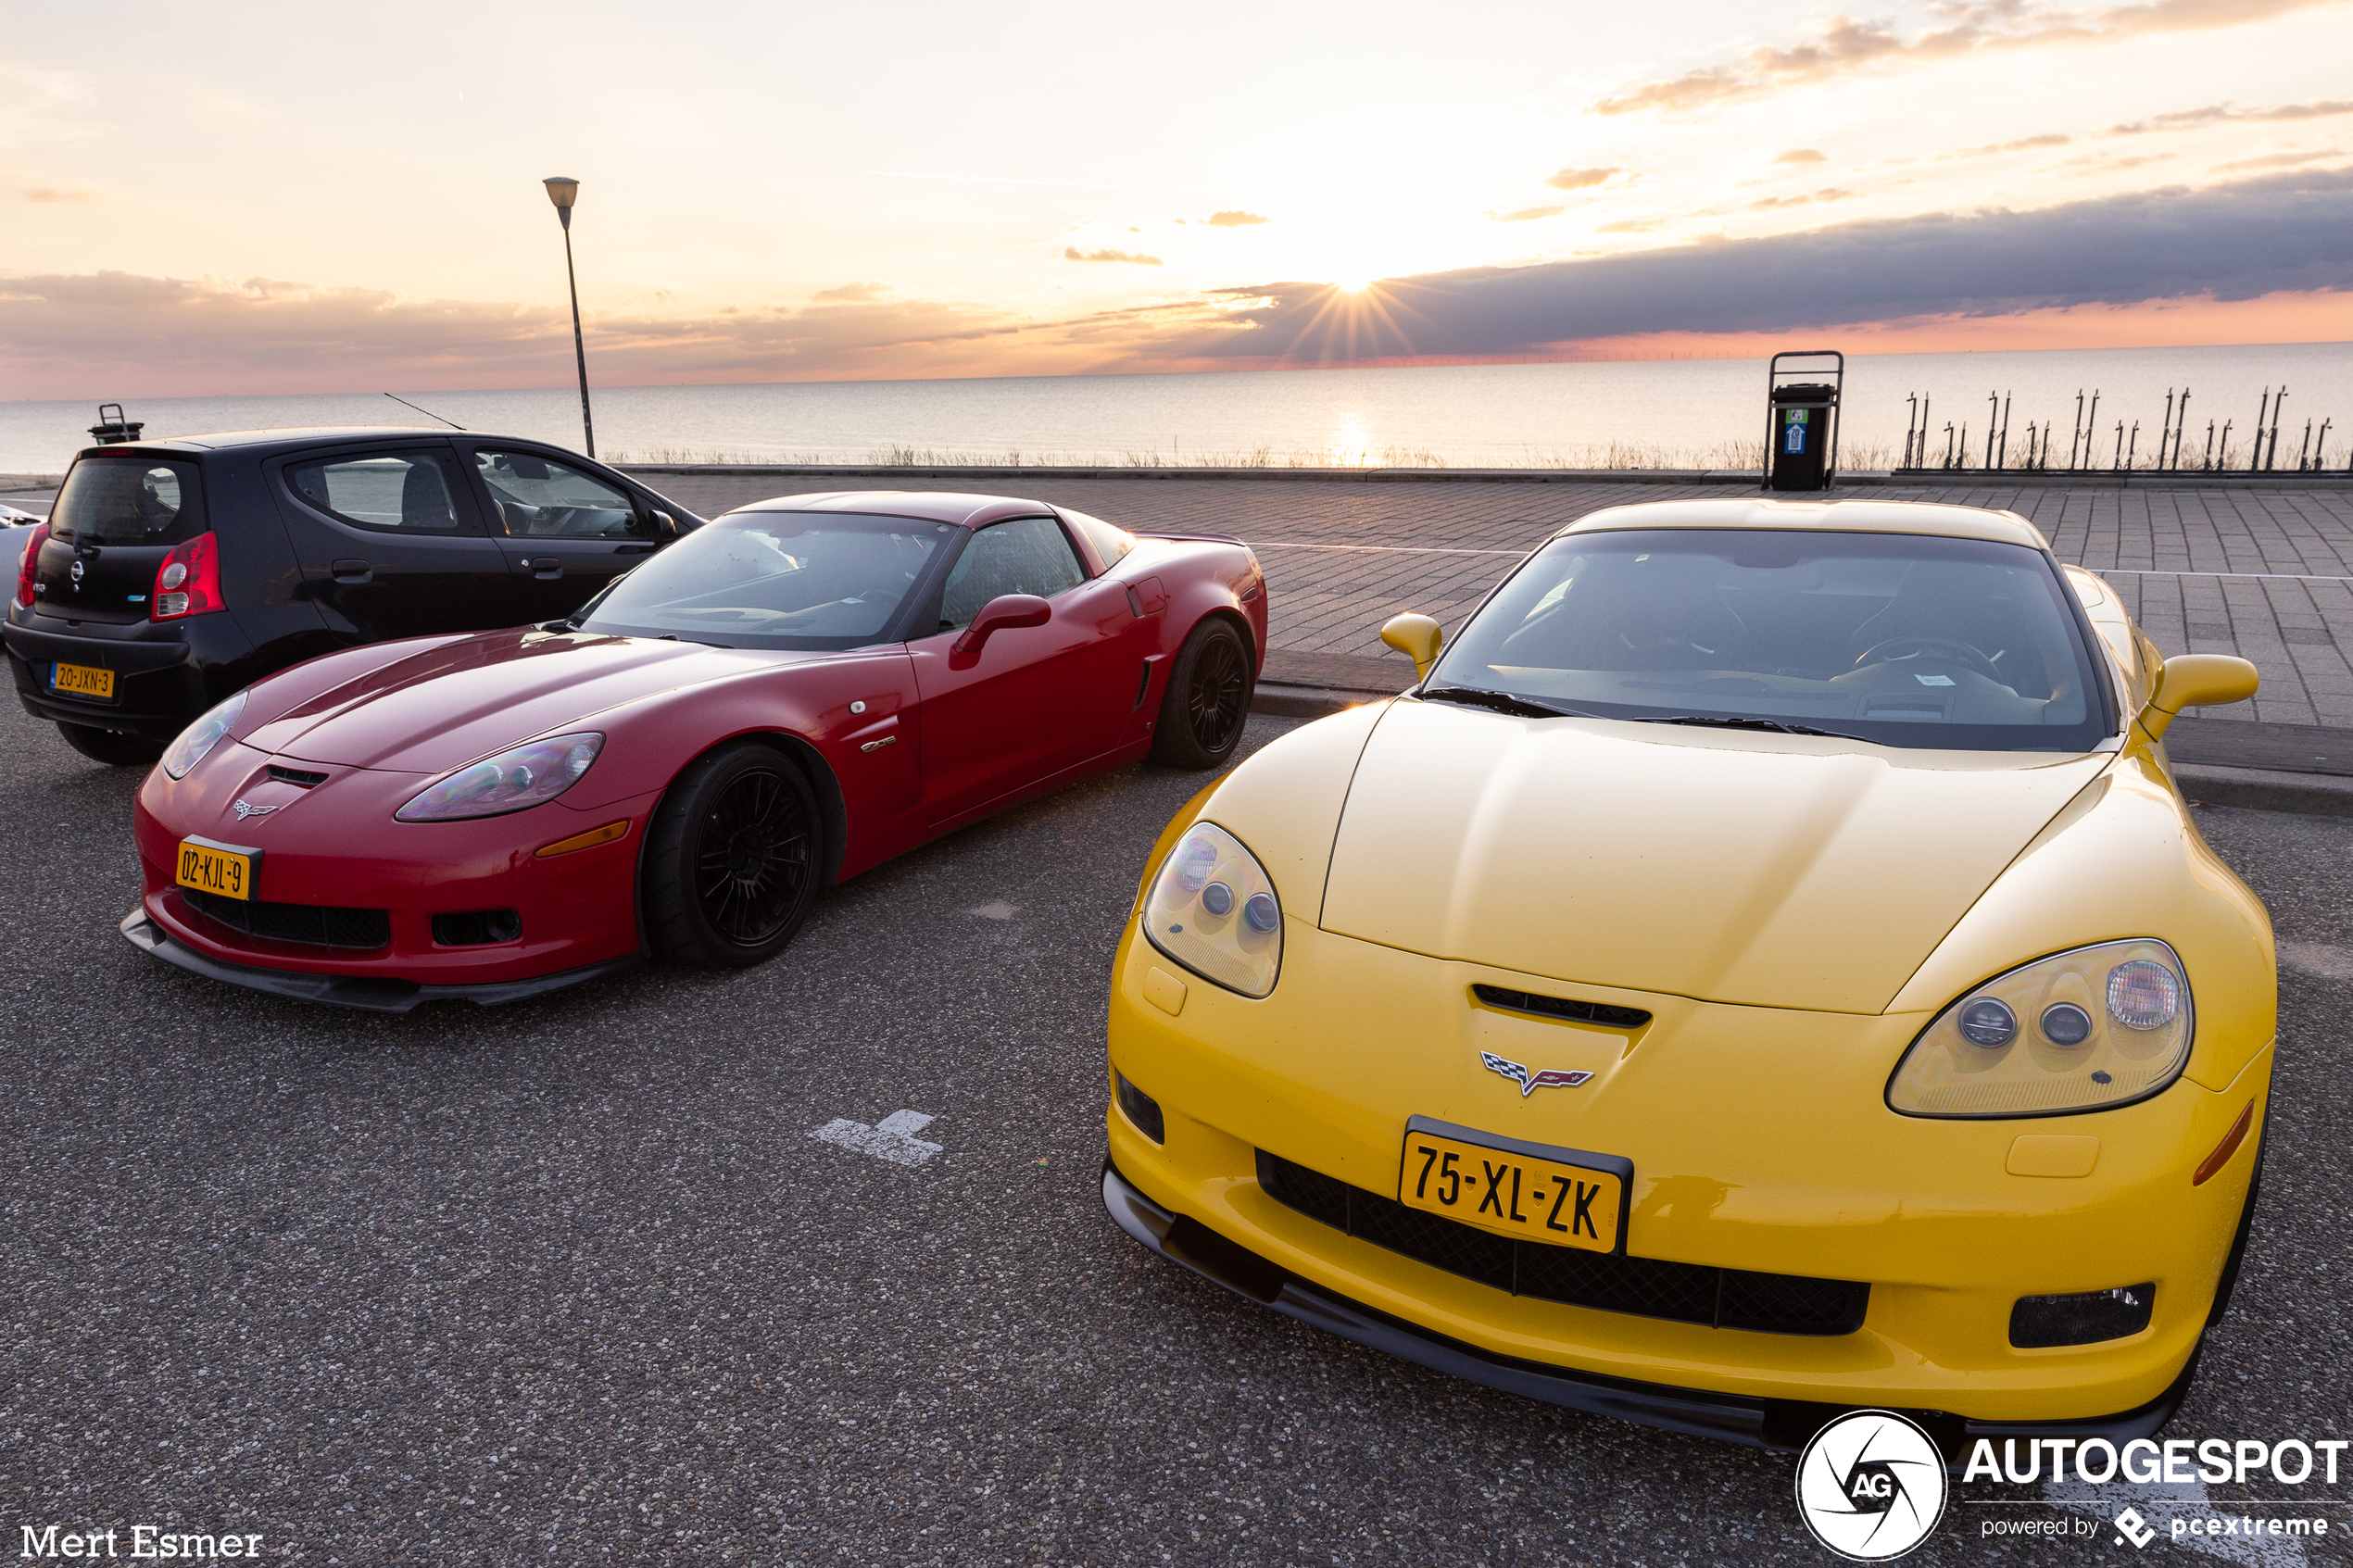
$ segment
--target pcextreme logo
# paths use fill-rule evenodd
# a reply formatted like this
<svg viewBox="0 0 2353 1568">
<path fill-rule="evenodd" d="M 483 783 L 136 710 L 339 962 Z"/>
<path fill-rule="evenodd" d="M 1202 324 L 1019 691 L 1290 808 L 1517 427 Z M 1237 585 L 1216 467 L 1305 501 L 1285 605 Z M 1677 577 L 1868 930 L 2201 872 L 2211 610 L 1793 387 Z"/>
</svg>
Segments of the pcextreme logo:
<svg viewBox="0 0 2353 1568">
<path fill-rule="evenodd" d="M 1907 1553 L 1933 1532 L 1947 1505 L 1948 1483 L 1940 1452 L 1926 1432 L 1910 1420 L 1884 1410 L 1854 1411 L 1825 1425 L 1807 1445 L 1799 1461 L 1795 1491 L 1801 1518 L 1818 1542 L 1842 1557 L 1857 1562 L 1883 1562 Z"/>
</svg>

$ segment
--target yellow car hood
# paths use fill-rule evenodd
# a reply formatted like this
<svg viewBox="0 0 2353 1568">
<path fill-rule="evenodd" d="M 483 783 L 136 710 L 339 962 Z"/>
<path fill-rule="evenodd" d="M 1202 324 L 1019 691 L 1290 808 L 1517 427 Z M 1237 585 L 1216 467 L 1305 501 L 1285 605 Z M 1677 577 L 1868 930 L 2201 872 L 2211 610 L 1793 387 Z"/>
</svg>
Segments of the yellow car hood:
<svg viewBox="0 0 2353 1568">
<path fill-rule="evenodd" d="M 1447 704 L 1403 700 L 1388 706 L 1354 769 L 1335 842 L 1319 922 L 1326 930 L 1439 958 L 1472 961 L 1557 979 L 1740 1004 L 1863 1013 L 1881 1013 L 1957 921 L 2058 810 L 2113 760 L 2109 756 L 1895 750 L 1833 739 L 1572 719 L 1529 721 Z"/>
</svg>

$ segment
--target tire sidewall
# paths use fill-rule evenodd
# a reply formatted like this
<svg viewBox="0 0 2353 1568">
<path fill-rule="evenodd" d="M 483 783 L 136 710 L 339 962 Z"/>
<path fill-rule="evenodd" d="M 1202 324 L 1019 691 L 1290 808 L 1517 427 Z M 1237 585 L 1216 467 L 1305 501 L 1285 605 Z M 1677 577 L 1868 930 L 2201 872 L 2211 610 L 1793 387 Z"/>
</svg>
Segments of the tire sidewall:
<svg viewBox="0 0 2353 1568">
<path fill-rule="evenodd" d="M 814 793 L 801 767 L 781 748 L 757 741 L 742 741 L 722 748 L 693 763 L 672 786 L 656 810 L 648 834 L 644 872 L 648 884 L 641 904 L 651 944 L 659 955 L 711 967 L 747 968 L 768 960 L 787 946 L 806 922 L 813 907 L 824 860 L 824 827 Z M 718 798 L 744 774 L 761 770 L 779 776 L 797 798 L 807 831 L 808 878 L 794 910 L 777 934 L 754 947 L 738 944 L 717 930 L 705 911 L 692 878 L 700 821 Z"/>
<path fill-rule="evenodd" d="M 1230 621 L 1214 614 L 1204 619 L 1189 633 L 1176 659 L 1158 713 L 1152 759 L 1173 767 L 1199 770 L 1222 766 L 1238 750 L 1246 722 L 1255 672 L 1251 644 Z M 1191 730 L 1189 695 L 1207 648 L 1220 634 L 1233 642 L 1243 671 L 1241 714 L 1227 745 L 1214 751 L 1202 745 Z"/>
</svg>

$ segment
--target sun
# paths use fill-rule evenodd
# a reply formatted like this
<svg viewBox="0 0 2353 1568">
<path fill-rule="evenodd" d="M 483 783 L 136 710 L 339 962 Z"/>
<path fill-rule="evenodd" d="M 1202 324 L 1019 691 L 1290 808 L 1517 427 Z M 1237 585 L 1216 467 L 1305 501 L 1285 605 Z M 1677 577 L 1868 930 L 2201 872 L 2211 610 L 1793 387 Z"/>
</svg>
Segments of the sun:
<svg viewBox="0 0 2353 1568">
<path fill-rule="evenodd" d="M 1353 275 L 1336 279 L 1331 286 L 1339 292 L 1348 294 L 1361 294 L 1371 286 L 1372 279 L 1363 275 Z"/>
</svg>

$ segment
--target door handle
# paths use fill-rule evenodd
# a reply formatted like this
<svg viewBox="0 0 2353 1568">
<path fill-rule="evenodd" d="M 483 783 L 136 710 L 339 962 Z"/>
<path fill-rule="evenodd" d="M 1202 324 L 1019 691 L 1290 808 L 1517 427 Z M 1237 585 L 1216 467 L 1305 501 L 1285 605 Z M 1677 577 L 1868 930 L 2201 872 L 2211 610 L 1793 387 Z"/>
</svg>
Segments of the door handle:
<svg viewBox="0 0 2353 1568">
<path fill-rule="evenodd" d="M 527 558 L 522 564 L 522 569 L 529 571 L 538 580 L 557 580 L 564 574 L 561 558 L 551 557 Z"/>
<path fill-rule="evenodd" d="M 333 581 L 339 583 L 356 585 L 371 583 L 372 576 L 372 566 L 369 561 L 359 559 L 337 559 L 333 561 L 331 570 Z"/>
<path fill-rule="evenodd" d="M 615 547 L 615 555 L 629 556 L 649 554 L 659 546 L 652 544 L 623 544 Z"/>
</svg>

